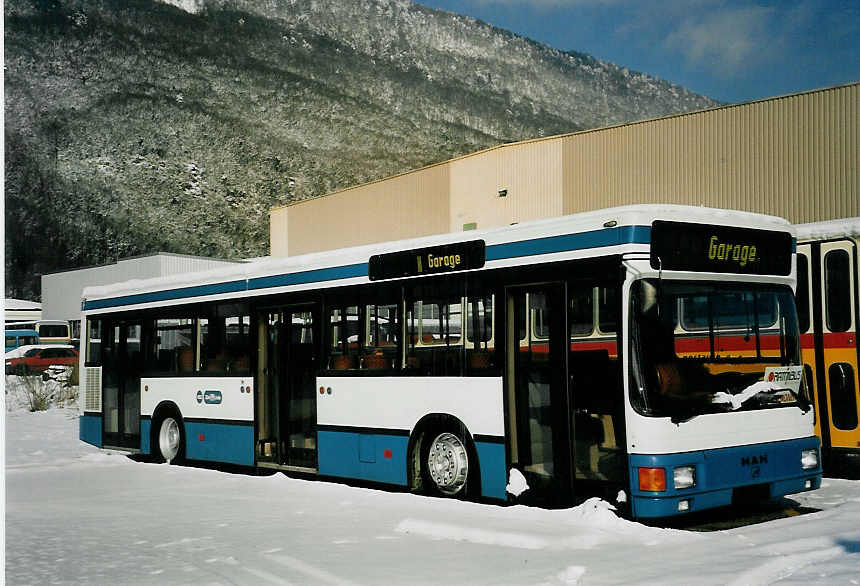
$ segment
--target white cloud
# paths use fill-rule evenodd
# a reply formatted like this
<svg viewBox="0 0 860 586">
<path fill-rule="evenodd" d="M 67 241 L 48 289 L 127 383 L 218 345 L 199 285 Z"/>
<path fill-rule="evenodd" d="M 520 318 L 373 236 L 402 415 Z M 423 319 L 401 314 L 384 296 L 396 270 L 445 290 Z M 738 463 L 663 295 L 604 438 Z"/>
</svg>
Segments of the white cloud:
<svg viewBox="0 0 860 586">
<path fill-rule="evenodd" d="M 759 64 L 773 57 L 782 43 L 781 33 L 777 29 L 777 9 L 770 7 L 751 6 L 739 8 L 710 10 L 700 15 L 683 18 L 676 28 L 663 41 L 664 49 L 682 52 L 691 66 L 710 66 L 726 76 L 737 73 L 740 69 Z"/>
</svg>

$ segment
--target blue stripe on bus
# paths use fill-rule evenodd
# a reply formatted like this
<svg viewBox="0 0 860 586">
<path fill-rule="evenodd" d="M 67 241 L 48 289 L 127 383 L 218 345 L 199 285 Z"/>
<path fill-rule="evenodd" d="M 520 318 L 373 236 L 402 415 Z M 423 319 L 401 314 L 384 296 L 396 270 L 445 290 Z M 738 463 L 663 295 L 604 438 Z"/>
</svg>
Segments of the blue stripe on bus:
<svg viewBox="0 0 860 586">
<path fill-rule="evenodd" d="M 140 450 L 141 454 L 148 455 L 151 453 L 151 448 L 150 444 L 151 436 L 151 427 L 152 421 L 148 416 L 140 418 Z"/>
<path fill-rule="evenodd" d="M 319 430 L 317 434 L 318 448 L 318 472 L 322 475 L 336 477 L 366 480 L 376 482 L 405 486 L 407 482 L 406 471 L 408 437 L 404 435 L 363 434 L 352 432 L 344 432 Z"/>
<path fill-rule="evenodd" d="M 247 466 L 254 466 L 254 425 L 250 422 L 246 425 L 211 423 L 204 423 L 185 421 L 186 443 L 186 457 L 190 459 L 237 464 Z"/>
<path fill-rule="evenodd" d="M 650 244 L 650 226 L 626 226 L 610 229 L 604 229 L 581 233 L 555 236 L 488 246 L 486 250 L 486 261 L 507 259 L 520 257 L 618 245 L 625 244 Z"/>
<path fill-rule="evenodd" d="M 321 282 L 358 277 L 366 277 L 368 273 L 368 262 L 351 265 L 311 270 L 302 272 L 254 278 L 250 279 L 248 285 L 248 290 L 253 290 L 284 286 Z"/>
<path fill-rule="evenodd" d="M 204 285 L 124 296 L 99 300 L 85 301 L 83 310 L 91 310 L 163 301 L 201 296 L 221 294 L 244 291 L 248 288 L 245 280 Z"/>
<path fill-rule="evenodd" d="M 373 434 L 343 431 L 319 430 L 317 434 L 318 444 L 318 471 L 321 475 L 362 480 L 403 486 L 407 485 L 407 461 L 408 437 L 404 435 Z M 478 455 L 481 479 L 482 497 L 506 500 L 506 457 L 504 443 L 477 441 L 475 445 Z"/>
<path fill-rule="evenodd" d="M 506 500 L 507 496 L 506 489 L 507 477 L 505 447 L 504 443 L 491 443 L 475 441 L 475 445 L 478 455 L 481 478 L 481 492 L 484 497 Z"/>
<path fill-rule="evenodd" d="M 349 278 L 364 277 L 368 276 L 368 262 L 348 265 L 234 281 L 188 287 L 83 302 L 83 310 L 93 310 L 132 305 L 254 290 L 262 290 L 277 287 L 332 281 Z M 582 233 L 548 237 L 488 246 L 486 250 L 486 260 L 490 261 L 626 244 L 646 244 L 650 242 L 650 226 L 625 226 Z"/>
<path fill-rule="evenodd" d="M 87 414 L 81 415 L 79 419 L 79 439 L 84 442 L 91 444 L 98 447 L 102 447 L 102 417 L 100 413 L 91 415 Z"/>
</svg>

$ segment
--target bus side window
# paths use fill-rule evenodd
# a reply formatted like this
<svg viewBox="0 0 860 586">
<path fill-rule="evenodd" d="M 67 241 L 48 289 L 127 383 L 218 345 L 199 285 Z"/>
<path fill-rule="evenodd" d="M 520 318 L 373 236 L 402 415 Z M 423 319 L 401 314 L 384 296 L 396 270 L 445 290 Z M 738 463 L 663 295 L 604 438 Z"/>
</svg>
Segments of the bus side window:
<svg viewBox="0 0 860 586">
<path fill-rule="evenodd" d="M 799 253 L 797 256 L 797 289 L 796 296 L 797 314 L 799 325 L 799 333 L 808 333 L 810 326 L 809 277 L 809 262 L 807 256 Z"/>
<path fill-rule="evenodd" d="M 198 318 L 201 370 L 209 372 L 221 372 L 231 374 L 247 374 L 249 367 L 250 328 L 250 318 L 246 307 L 241 304 L 225 304 L 216 306 L 212 318 Z"/>
<path fill-rule="evenodd" d="M 834 427 L 841 430 L 854 430 L 858 426 L 857 406 L 854 370 L 850 363 L 838 362 L 830 365 L 828 372 L 831 400 L 831 413 Z"/>
<path fill-rule="evenodd" d="M 825 256 L 825 281 L 826 319 L 827 327 L 830 332 L 845 332 L 851 327 L 851 306 L 850 302 L 851 290 L 849 263 L 850 261 L 848 252 L 844 250 L 831 250 Z"/>
<path fill-rule="evenodd" d="M 617 287 L 596 287 L 580 283 L 572 283 L 569 288 L 568 311 L 570 392 L 573 399 L 572 421 L 575 437 L 575 473 L 577 478 L 599 481 L 617 482 L 623 480 L 626 469 L 623 414 L 624 408 L 621 364 L 618 359 L 616 331 L 620 306 Z M 595 323 L 600 324 L 595 332 Z"/>
<path fill-rule="evenodd" d="M 458 278 L 440 278 L 417 284 L 407 294 L 406 315 L 407 368 L 414 373 L 432 376 L 461 376 L 463 372 L 464 344 L 463 333 L 463 282 Z"/>
<path fill-rule="evenodd" d="M 569 328 L 571 340 L 578 337 L 583 337 L 591 335 L 594 330 L 593 289 L 590 287 L 581 287 L 571 288 L 569 299 Z"/>
<path fill-rule="evenodd" d="M 329 368 L 335 370 L 349 370 L 358 368 L 360 359 L 359 322 L 359 307 L 355 305 L 329 307 L 327 320 L 328 328 L 328 339 L 330 360 Z"/>
<path fill-rule="evenodd" d="M 97 366 L 102 365 L 102 338 L 103 322 L 100 320 L 87 320 L 87 326 L 88 332 L 86 350 L 86 365 Z"/>
<path fill-rule="evenodd" d="M 413 301 L 407 308 L 407 338 L 408 342 L 407 367 L 417 369 L 423 374 L 434 376 L 459 375 L 463 350 L 462 343 L 462 306 L 461 299 L 439 299 L 425 298 Z"/>
<path fill-rule="evenodd" d="M 618 315 L 617 307 L 619 294 L 619 289 L 616 285 L 615 287 L 600 287 L 597 289 L 598 299 L 598 315 L 599 331 L 603 333 L 613 333 L 617 331 Z"/>
<path fill-rule="evenodd" d="M 493 321 L 494 317 L 493 308 L 494 296 L 488 295 L 486 296 L 477 296 L 466 299 L 466 321 L 464 327 L 466 331 L 467 374 L 482 375 L 487 375 L 488 371 L 495 368 L 495 347 L 493 331 Z"/>
<path fill-rule="evenodd" d="M 365 308 L 365 341 L 364 354 L 361 361 L 361 368 L 369 370 L 388 370 L 396 367 L 400 324 L 397 304 L 368 304 Z"/>
<path fill-rule="evenodd" d="M 182 318 L 184 319 L 156 319 L 156 353 L 158 365 L 158 370 L 168 373 L 185 372 L 192 372 L 194 368 L 194 334 L 192 328 L 195 320 Z"/>
</svg>

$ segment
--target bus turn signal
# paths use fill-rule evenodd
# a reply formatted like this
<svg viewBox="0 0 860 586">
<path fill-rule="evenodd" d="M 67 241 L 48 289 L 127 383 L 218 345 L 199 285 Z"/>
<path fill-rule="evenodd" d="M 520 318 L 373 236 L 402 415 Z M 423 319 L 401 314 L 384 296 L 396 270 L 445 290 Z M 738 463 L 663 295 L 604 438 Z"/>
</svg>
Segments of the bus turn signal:
<svg viewBox="0 0 860 586">
<path fill-rule="evenodd" d="M 664 468 L 638 468 L 639 485 L 639 489 L 643 491 L 661 492 L 666 490 L 666 472 Z"/>
</svg>

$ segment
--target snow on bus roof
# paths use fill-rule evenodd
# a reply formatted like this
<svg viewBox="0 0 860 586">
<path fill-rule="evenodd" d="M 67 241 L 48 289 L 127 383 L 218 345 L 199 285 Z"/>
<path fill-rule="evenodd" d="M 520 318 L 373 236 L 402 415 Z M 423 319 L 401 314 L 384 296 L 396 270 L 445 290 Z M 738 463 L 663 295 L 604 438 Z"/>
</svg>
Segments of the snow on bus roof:
<svg viewBox="0 0 860 586">
<path fill-rule="evenodd" d="M 425 236 L 404 240 L 376 243 L 282 258 L 269 257 L 251 262 L 199 271 L 141 280 L 137 279 L 112 284 L 86 287 L 82 295 L 88 301 L 132 294 L 238 281 L 309 270 L 342 266 L 346 264 L 365 263 L 371 256 L 388 252 L 473 240 L 484 239 L 488 245 L 527 240 L 604 229 L 607 222 L 614 221 L 614 226 L 650 225 L 654 220 L 660 219 L 707 224 L 728 224 L 752 228 L 794 232 L 792 225 L 783 218 L 750 212 L 671 204 L 641 204 L 610 208 L 483 229 Z"/>
<path fill-rule="evenodd" d="M 796 225 L 798 241 L 833 238 L 838 237 L 853 237 L 860 236 L 860 216 L 840 219 L 830 220 Z"/>
</svg>

